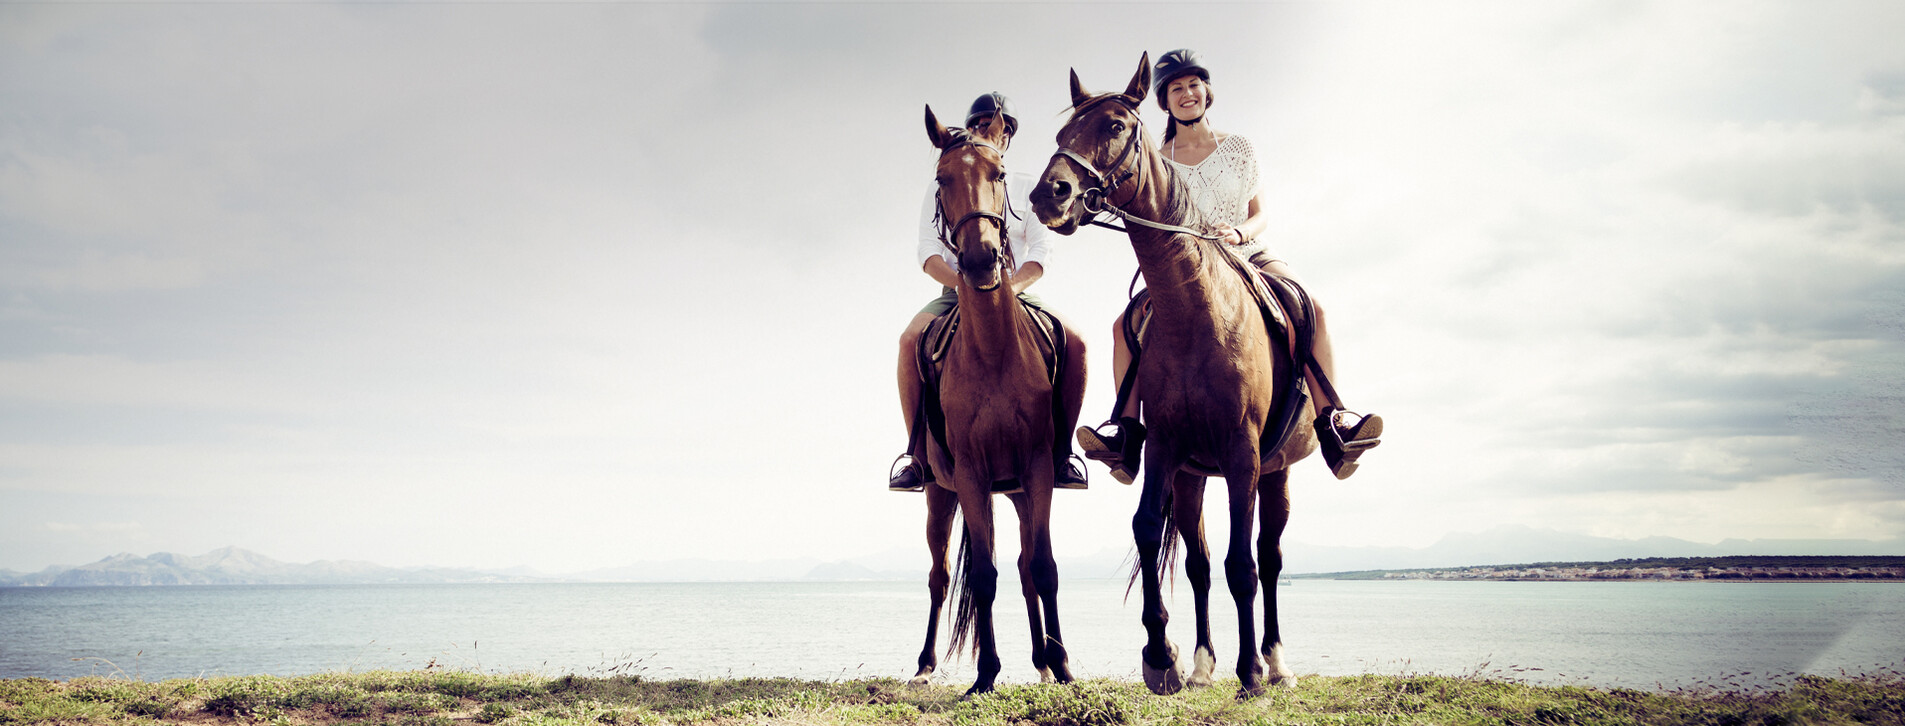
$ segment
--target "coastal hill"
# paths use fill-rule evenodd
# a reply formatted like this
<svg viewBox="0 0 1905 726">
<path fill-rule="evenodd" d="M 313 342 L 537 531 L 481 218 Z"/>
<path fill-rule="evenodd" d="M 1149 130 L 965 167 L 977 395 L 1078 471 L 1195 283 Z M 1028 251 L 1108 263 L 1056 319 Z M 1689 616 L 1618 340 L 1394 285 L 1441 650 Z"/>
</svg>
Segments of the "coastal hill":
<svg viewBox="0 0 1905 726">
<path fill-rule="evenodd" d="M 1898 567 L 1877 562 L 1905 563 L 1905 540 L 1728 540 L 1711 544 L 1661 537 L 1632 540 L 1598 537 L 1518 526 L 1503 526 L 1480 532 L 1452 533 L 1423 548 L 1322 546 L 1300 542 L 1284 542 L 1284 577 L 1460 579 L 1611 579 L 1615 570 L 1645 569 L 1648 573 L 1620 575 L 1627 579 L 1694 579 L 1689 570 L 1710 567 L 1837 567 L 1816 559 L 1807 564 L 1768 564 L 1780 559 L 1809 556 L 1860 562 L 1859 567 Z M 857 557 L 828 561 L 807 557 L 741 561 L 704 559 L 632 559 L 625 565 L 578 572 L 549 573 L 524 567 L 484 570 L 431 567 L 395 568 L 362 561 L 323 560 L 302 564 L 288 563 L 236 547 L 226 547 L 195 557 L 160 552 L 146 557 L 122 553 L 83 566 L 53 566 L 32 574 L 0 569 L 0 587 L 70 586 L 551 582 L 780 582 L 897 581 L 924 582 L 930 560 L 923 546 L 909 542 Z M 1058 553 L 1061 578 L 1118 579 L 1128 575 L 1132 553 L 1129 545 L 1085 553 Z M 1701 578 L 1737 579 L 1727 572 L 1701 570 Z M 1785 578 L 1775 569 L 1752 575 L 1759 580 Z M 1002 578 L 1016 579 L 1016 567 L 1001 567 Z M 1739 564 L 1743 556 L 1756 564 Z"/>
<path fill-rule="evenodd" d="M 1401 570 L 1378 570 L 1300 575 L 1294 577 L 1310 579 L 1387 580 L 1601 581 L 1608 580 L 1696 580 L 1769 581 L 1860 580 L 1905 581 L 1905 557 L 1891 556 L 1724 556 L 1720 557 L 1623 559 L 1607 562 L 1547 562 L 1523 564 Z"/>
<path fill-rule="evenodd" d="M 244 549 L 228 546 L 195 557 L 163 552 L 143 557 L 124 552 L 86 565 L 74 567 L 53 566 L 32 574 L 0 570 L 0 587 L 48 586 L 53 587 L 180 585 L 335 584 L 525 582 L 544 581 L 538 578 L 446 568 L 392 568 L 367 562 L 323 560 L 302 564 L 282 562 Z"/>
</svg>

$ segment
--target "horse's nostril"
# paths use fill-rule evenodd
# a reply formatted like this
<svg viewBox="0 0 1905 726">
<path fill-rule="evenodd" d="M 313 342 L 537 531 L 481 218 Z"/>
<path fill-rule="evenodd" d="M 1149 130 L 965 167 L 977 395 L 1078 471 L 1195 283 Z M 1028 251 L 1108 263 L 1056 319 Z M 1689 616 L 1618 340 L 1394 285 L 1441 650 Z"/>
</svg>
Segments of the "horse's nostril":
<svg viewBox="0 0 1905 726">
<path fill-rule="evenodd" d="M 1054 180 L 1052 183 L 1052 189 L 1053 197 L 1059 199 L 1065 199 L 1071 197 L 1071 186 L 1068 182 L 1061 180 Z"/>
</svg>

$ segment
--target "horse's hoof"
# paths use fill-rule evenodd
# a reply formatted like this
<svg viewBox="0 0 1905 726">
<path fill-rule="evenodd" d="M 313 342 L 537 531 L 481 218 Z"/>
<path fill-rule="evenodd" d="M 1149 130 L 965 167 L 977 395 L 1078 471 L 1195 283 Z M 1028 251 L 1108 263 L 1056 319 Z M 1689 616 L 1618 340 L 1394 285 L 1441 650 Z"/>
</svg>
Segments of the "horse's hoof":
<svg viewBox="0 0 1905 726">
<path fill-rule="evenodd" d="M 928 686 L 931 680 L 930 675 L 923 674 L 914 677 L 907 682 L 907 686 L 914 688 L 922 688 Z"/>
<path fill-rule="evenodd" d="M 1170 695 L 1180 692 L 1184 687 L 1183 675 L 1178 665 L 1178 650 L 1176 646 L 1167 642 L 1168 654 L 1168 665 L 1155 666 L 1147 659 L 1141 657 L 1143 675 L 1147 687 L 1154 693 L 1160 695 Z"/>
<path fill-rule="evenodd" d="M 1052 683 L 1056 682 L 1054 675 L 1050 669 L 1042 668 L 1038 669 L 1040 675 L 1040 683 Z"/>
<path fill-rule="evenodd" d="M 989 693 L 994 690 L 993 684 L 988 683 L 976 683 L 972 686 L 962 695 L 961 700 L 966 701 Z"/>
<path fill-rule="evenodd" d="M 1210 687 L 1214 682 L 1215 659 L 1212 650 L 1206 647 L 1200 646 L 1194 651 L 1194 668 L 1187 685 L 1194 688 Z"/>
<path fill-rule="evenodd" d="M 1282 645 L 1280 643 L 1271 647 L 1265 655 L 1265 662 L 1268 668 L 1269 680 L 1272 685 L 1284 687 L 1294 687 L 1297 680 L 1293 670 L 1288 667 L 1284 661 Z"/>
<path fill-rule="evenodd" d="M 1069 661 L 1068 654 L 1063 645 L 1056 641 L 1048 638 L 1045 650 L 1045 660 L 1052 675 L 1058 683 L 1072 683 L 1074 678 L 1069 668 Z"/>
</svg>

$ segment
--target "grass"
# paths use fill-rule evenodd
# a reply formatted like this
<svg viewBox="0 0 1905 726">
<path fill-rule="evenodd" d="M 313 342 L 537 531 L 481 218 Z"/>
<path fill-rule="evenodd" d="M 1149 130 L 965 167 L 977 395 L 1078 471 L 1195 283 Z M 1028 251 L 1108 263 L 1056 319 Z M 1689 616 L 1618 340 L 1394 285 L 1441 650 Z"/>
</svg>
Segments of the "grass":
<svg viewBox="0 0 1905 726">
<path fill-rule="evenodd" d="M 1887 670 L 1873 675 L 1833 678 L 1800 675 L 1784 686 L 1714 687 L 1661 691 L 1535 685 L 1476 677 L 1409 675 L 1312 676 L 1254 699 L 1235 698 L 1236 682 L 1160 698 L 1133 681 L 1093 680 L 1066 685 L 1007 685 L 986 696 L 965 700 L 955 685 L 911 688 L 894 679 L 823 681 L 777 679 L 653 680 L 631 675 L 546 677 L 445 671 L 334 673 L 295 677 L 254 676 L 156 681 L 90 677 L 63 682 L 32 678 L 0 681 L 0 724 L 272 724 L 362 724 L 366 726 L 452 726 L 471 723 L 522 726 L 710 724 L 924 724 L 952 726 L 1112 726 L 1124 724 L 1335 724 L 1339 725 L 1506 724 L 1781 726 L 1792 724 L 1905 725 L 1905 673 Z"/>
</svg>

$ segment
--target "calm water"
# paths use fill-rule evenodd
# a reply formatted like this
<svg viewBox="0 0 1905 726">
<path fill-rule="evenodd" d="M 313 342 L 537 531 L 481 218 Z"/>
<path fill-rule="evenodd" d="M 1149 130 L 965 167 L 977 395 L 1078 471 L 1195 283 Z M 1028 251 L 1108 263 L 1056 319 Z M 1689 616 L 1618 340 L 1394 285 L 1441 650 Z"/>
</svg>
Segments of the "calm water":
<svg viewBox="0 0 1905 726">
<path fill-rule="evenodd" d="M 335 670 L 414 669 L 431 664 L 487 672 L 604 673 L 616 668 L 652 677 L 785 676 L 812 678 L 911 676 L 925 626 L 926 594 L 922 583 L 701 583 L 0 589 L 0 678 L 121 674 L 149 679 L 262 673 L 289 675 Z M 1684 685 L 1750 672 L 1747 682 L 1794 671 L 1833 675 L 1896 667 L 1905 651 L 1905 583 L 1701 583 L 1367 582 L 1299 580 L 1278 590 L 1290 665 L 1300 673 L 1483 673 L 1542 682 L 1645 688 Z M 1134 678 L 1143 632 L 1121 581 L 1072 580 L 1061 590 L 1060 611 L 1075 674 Z M 1002 590 L 998 619 L 1005 681 L 1033 681 L 1023 603 L 1014 587 Z M 1214 593 L 1213 616 L 1221 672 L 1229 672 L 1237 650 L 1234 612 L 1226 595 Z M 1188 587 L 1180 587 L 1172 601 L 1172 636 L 1188 657 L 1194 639 Z M 942 673 L 955 682 L 973 677 L 970 661 L 942 662 Z"/>
</svg>

